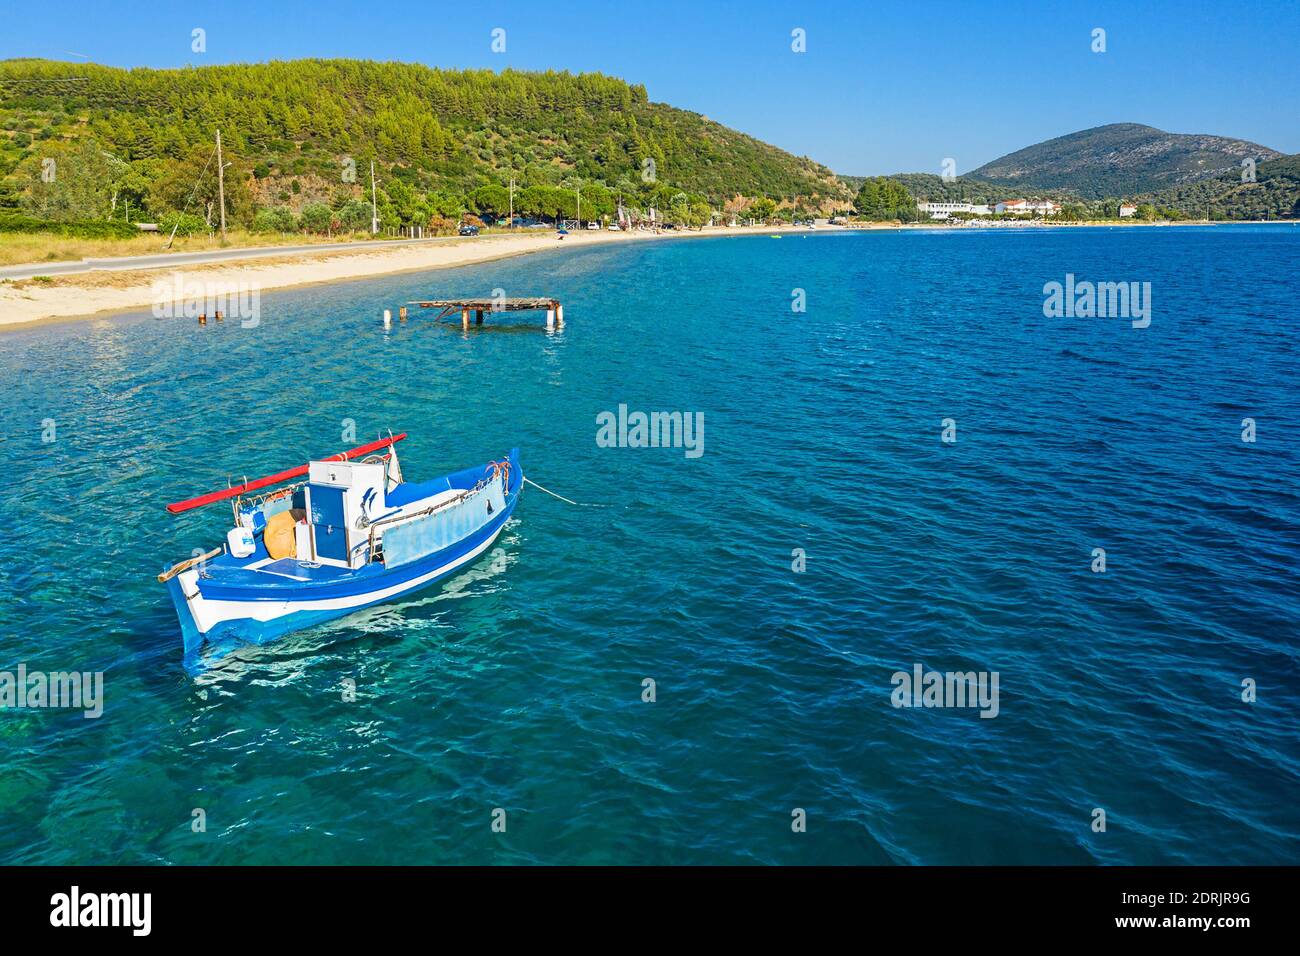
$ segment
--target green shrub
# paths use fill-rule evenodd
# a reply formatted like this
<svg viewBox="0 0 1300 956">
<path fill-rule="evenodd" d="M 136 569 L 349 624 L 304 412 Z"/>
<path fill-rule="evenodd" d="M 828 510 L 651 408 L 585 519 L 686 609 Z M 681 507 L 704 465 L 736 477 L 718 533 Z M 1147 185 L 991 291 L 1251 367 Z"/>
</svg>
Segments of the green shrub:
<svg viewBox="0 0 1300 956">
<path fill-rule="evenodd" d="M 329 231 L 333 218 L 333 214 L 329 207 L 320 203 L 310 203 L 303 208 L 301 219 L 302 228 L 306 231 L 318 233 L 323 233 Z"/>
<path fill-rule="evenodd" d="M 189 235 L 208 232 L 210 228 L 205 220 L 200 216 L 189 213 L 169 212 L 160 217 L 158 224 L 161 232 L 170 236 L 174 228 L 177 235 Z"/>
<path fill-rule="evenodd" d="M 291 210 L 282 206 L 259 210 L 255 215 L 252 224 L 253 230 L 259 232 L 297 232 L 298 223 L 296 218 Z"/>
<path fill-rule="evenodd" d="M 343 230 L 352 232 L 369 231 L 371 223 L 372 208 L 370 204 L 357 200 L 349 200 L 338 207 L 335 214 Z"/>
<path fill-rule="evenodd" d="M 69 238 L 98 239 L 130 238 L 141 234 L 140 230 L 134 225 L 119 221 L 81 221 L 59 222 L 18 214 L 0 214 L 0 232 L 25 233 L 52 233 Z"/>
</svg>

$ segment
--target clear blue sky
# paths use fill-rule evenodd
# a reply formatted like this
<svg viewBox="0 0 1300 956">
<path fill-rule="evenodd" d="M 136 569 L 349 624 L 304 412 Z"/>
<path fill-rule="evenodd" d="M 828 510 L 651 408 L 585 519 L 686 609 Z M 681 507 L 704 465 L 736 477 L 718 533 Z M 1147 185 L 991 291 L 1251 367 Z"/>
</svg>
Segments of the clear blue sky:
<svg viewBox="0 0 1300 956">
<path fill-rule="evenodd" d="M 274 0 L 168 3 L 49 0 L 0 0 L 0 58 L 27 56 L 153 67 L 334 56 L 411 61 L 452 68 L 561 69 L 604 72 L 647 86 L 651 99 L 690 109 L 846 173 L 939 172 L 943 157 L 953 157 L 962 173 L 1012 150 L 1064 133 L 1114 122 L 1139 122 L 1170 131 L 1238 136 L 1286 152 L 1300 152 L 1300 3 L 1295 0 L 1132 0 L 1128 3 L 989 0 L 892 2 L 679 2 L 675 0 L 513 3 L 478 0 L 297 3 Z M 207 30 L 207 54 L 190 52 L 193 27 Z M 807 53 L 791 52 L 791 30 L 806 30 Z M 506 53 L 491 52 L 491 30 L 506 29 Z M 1094 27 L 1106 29 L 1106 53 L 1091 52 Z"/>
</svg>

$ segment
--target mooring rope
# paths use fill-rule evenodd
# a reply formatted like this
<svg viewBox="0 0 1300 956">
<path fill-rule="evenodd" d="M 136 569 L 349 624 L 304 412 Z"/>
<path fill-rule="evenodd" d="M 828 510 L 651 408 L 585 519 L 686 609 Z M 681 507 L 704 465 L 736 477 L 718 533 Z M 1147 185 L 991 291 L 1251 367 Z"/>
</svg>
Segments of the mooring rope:
<svg viewBox="0 0 1300 956">
<path fill-rule="evenodd" d="M 564 502 L 577 506 L 582 506 L 577 502 L 555 493 L 543 487 L 525 476 L 523 476 L 523 481 L 543 492 Z"/>
</svg>

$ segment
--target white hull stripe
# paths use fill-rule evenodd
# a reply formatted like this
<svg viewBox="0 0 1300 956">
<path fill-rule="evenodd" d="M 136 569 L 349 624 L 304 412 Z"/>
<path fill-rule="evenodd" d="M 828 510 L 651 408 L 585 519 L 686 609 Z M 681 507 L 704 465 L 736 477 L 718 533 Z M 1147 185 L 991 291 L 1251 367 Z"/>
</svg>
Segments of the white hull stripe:
<svg viewBox="0 0 1300 956">
<path fill-rule="evenodd" d="M 383 601 L 408 591 L 412 591 L 476 558 L 491 546 L 504 528 L 504 522 L 487 539 L 470 551 L 448 563 L 417 577 L 386 588 L 342 597 L 313 600 L 267 601 L 232 601 L 204 598 L 200 593 L 186 600 L 198 631 L 206 634 L 222 622 L 243 619 L 252 619 L 265 622 L 298 612 L 312 612 L 346 610 Z M 197 568 L 179 574 L 183 593 L 188 595 L 197 591 Z"/>
</svg>

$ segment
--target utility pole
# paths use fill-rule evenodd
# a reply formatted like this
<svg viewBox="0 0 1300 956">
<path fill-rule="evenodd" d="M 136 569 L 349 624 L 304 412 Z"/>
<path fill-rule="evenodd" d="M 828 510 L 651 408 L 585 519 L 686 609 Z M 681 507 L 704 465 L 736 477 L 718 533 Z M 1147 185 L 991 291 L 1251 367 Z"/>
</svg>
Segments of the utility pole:
<svg viewBox="0 0 1300 956">
<path fill-rule="evenodd" d="M 509 182 L 509 227 L 507 228 L 513 229 L 513 203 L 514 179 L 512 175 Z"/>
<path fill-rule="evenodd" d="M 372 183 L 372 235 L 378 233 L 378 224 L 375 174 L 374 165 L 374 161 L 372 160 L 370 165 L 371 169 Z"/>
<path fill-rule="evenodd" d="M 224 168 L 222 156 L 221 138 L 219 128 L 216 133 L 216 143 L 218 170 L 220 211 L 220 223 L 221 233 L 223 241 L 226 239 L 226 213 L 224 201 Z"/>
<path fill-rule="evenodd" d="M 575 187 L 577 214 L 576 221 L 577 219 L 577 228 L 581 229 L 581 213 L 580 184 Z"/>
</svg>

